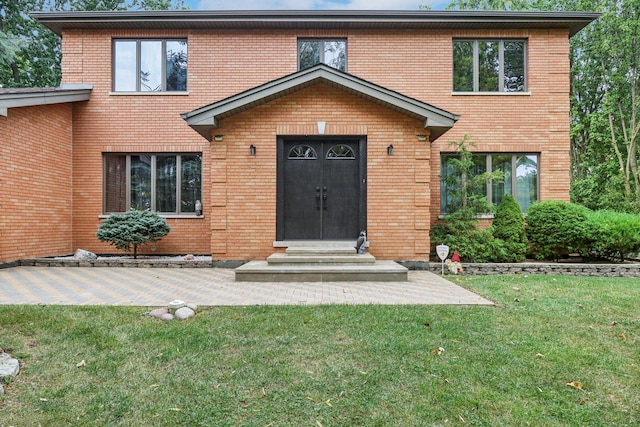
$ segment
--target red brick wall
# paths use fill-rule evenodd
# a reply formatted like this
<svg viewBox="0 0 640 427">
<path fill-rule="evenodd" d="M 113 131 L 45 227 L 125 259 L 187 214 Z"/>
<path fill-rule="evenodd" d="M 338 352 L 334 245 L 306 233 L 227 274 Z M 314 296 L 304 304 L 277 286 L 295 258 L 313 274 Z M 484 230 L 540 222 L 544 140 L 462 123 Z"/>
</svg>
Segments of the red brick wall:
<svg viewBox="0 0 640 427">
<path fill-rule="evenodd" d="M 428 238 L 423 234 L 425 223 L 415 206 L 424 207 L 428 197 L 427 175 L 419 171 L 427 168 L 429 151 L 418 145 L 416 135 L 419 125 L 418 121 L 321 83 L 225 120 L 220 132 L 224 135 L 224 141 L 212 145 L 212 250 L 215 257 L 227 257 L 233 259 L 263 259 L 274 251 L 272 245 L 276 235 L 276 139 L 282 135 L 317 135 L 317 121 L 326 121 L 325 135 L 364 135 L 367 139 L 368 236 L 371 242 L 371 252 L 380 258 L 399 259 L 422 252 L 424 257 Z M 251 143 L 257 147 L 257 157 L 248 156 Z M 394 156 L 387 156 L 388 144 L 394 144 Z"/>
<path fill-rule="evenodd" d="M 314 133 L 316 120 L 327 121 L 327 134 L 366 135 L 368 143 L 368 228 L 374 254 L 387 259 L 426 259 L 429 245 L 428 231 L 439 214 L 439 180 L 440 152 L 449 150 L 448 142 L 469 134 L 478 144 L 476 151 L 531 152 L 540 153 L 540 198 L 569 200 L 569 89 L 568 30 L 459 31 L 390 31 L 383 33 L 368 30 L 336 31 L 331 30 L 179 31 L 151 31 L 66 31 L 63 36 L 63 77 L 65 82 L 94 84 L 91 102 L 75 107 L 74 126 L 74 202 L 73 245 L 100 252 L 111 249 L 95 241 L 95 232 L 102 209 L 102 152 L 169 152 L 202 151 L 205 174 L 203 188 L 204 219 L 172 219 L 173 232 L 157 245 L 158 251 L 176 253 L 213 253 L 214 258 L 227 259 L 263 258 L 273 251 L 272 243 L 275 238 L 275 143 L 277 135 Z M 180 114 L 297 71 L 297 37 L 346 37 L 348 41 L 348 73 L 462 116 L 454 128 L 433 143 L 417 143 L 415 134 L 424 132 L 417 121 L 333 89 L 316 86 L 222 121 L 223 143 L 209 143 L 183 123 Z M 136 37 L 188 37 L 188 95 L 129 95 L 111 94 L 111 37 Z M 528 94 L 502 95 L 452 95 L 452 37 L 528 38 Z M 258 157 L 248 158 L 248 146 L 252 143 L 258 147 Z M 394 143 L 395 156 L 386 157 L 386 145 Z"/>
<path fill-rule="evenodd" d="M 72 217 L 71 170 L 72 104 L 57 104 L 55 105 L 15 108 L 9 109 L 7 117 L 0 116 L 0 133 L 2 140 L 0 147 L 0 157 L 2 164 L 0 172 L 0 263 L 29 257 L 67 254 L 73 251 L 71 241 Z"/>
</svg>

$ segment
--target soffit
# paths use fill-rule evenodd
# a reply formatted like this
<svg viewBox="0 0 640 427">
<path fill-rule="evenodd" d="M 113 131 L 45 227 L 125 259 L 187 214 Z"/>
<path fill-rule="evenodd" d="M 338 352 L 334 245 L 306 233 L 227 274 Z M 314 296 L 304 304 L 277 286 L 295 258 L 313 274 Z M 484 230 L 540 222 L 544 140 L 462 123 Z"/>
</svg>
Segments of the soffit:
<svg viewBox="0 0 640 427">
<path fill-rule="evenodd" d="M 492 11 L 353 11 L 337 10 L 315 11 L 198 11 L 134 11 L 112 12 L 32 12 L 32 17 L 60 36 L 65 29 L 278 29 L 389 29 L 412 30 L 473 29 L 520 29 L 567 28 L 571 37 L 601 15 L 597 13 L 585 12 L 514 12 Z"/>
<path fill-rule="evenodd" d="M 93 86 L 84 84 L 64 84 L 59 87 L 25 88 L 0 88 L 0 116 L 7 116 L 8 108 L 18 108 L 22 107 L 82 101 L 89 101 Z"/>
</svg>

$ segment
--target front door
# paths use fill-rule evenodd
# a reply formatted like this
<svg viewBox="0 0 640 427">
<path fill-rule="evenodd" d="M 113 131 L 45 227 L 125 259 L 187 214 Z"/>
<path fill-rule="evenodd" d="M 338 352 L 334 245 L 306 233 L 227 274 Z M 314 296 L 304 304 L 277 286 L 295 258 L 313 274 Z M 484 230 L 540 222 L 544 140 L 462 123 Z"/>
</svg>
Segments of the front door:
<svg viewBox="0 0 640 427">
<path fill-rule="evenodd" d="M 277 240 L 356 240 L 360 230 L 365 228 L 366 220 L 365 200 L 366 196 L 366 180 L 364 175 L 366 151 L 364 140 L 356 139 L 335 138 L 319 139 L 292 139 L 279 140 L 278 161 L 278 209 Z"/>
</svg>

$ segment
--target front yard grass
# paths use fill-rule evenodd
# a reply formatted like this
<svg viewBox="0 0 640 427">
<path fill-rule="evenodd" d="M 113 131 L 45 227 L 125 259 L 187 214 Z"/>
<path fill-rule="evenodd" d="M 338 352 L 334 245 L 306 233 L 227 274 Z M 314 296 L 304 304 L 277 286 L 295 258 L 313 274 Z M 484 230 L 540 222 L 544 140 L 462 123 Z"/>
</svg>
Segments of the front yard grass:
<svg viewBox="0 0 640 427">
<path fill-rule="evenodd" d="M 316 426 L 399 426 L 481 425 L 492 426 L 640 425 L 640 279 L 507 275 L 503 276 L 457 276 L 452 280 L 496 302 L 496 307 L 452 306 L 290 306 L 217 307 L 204 310 L 188 322 L 160 322 L 143 315 L 147 308 L 116 307 L 0 306 L 0 346 L 22 361 L 22 371 L 0 398 L 0 426 L 64 425 Z"/>
</svg>

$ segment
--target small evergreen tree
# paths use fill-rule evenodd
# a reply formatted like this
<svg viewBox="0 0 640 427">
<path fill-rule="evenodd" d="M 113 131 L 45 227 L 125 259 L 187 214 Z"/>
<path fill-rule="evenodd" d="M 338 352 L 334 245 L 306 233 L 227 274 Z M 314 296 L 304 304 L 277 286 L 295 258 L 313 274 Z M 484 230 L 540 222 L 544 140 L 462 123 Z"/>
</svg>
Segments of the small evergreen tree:
<svg viewBox="0 0 640 427">
<path fill-rule="evenodd" d="M 466 134 L 460 139 L 449 143 L 456 150 L 457 155 L 449 157 L 446 162 L 447 171 L 441 178 L 448 188 L 450 204 L 446 207 L 448 215 L 441 221 L 432 227 L 431 232 L 432 253 L 435 254 L 435 247 L 439 244 L 446 244 L 453 250 L 458 250 L 460 257 L 466 262 L 493 262 L 502 260 L 505 256 L 505 249 L 502 241 L 494 238 L 490 229 L 480 229 L 478 219 L 481 215 L 492 213 L 492 204 L 487 200 L 486 193 L 487 183 L 492 180 L 499 181 L 503 180 L 503 175 L 500 171 L 494 172 L 477 173 L 473 152 L 469 149 L 477 144 Z"/>
<path fill-rule="evenodd" d="M 503 175 L 501 171 L 477 173 L 473 153 L 469 149 L 477 145 L 467 133 L 460 139 L 455 141 L 451 141 L 449 145 L 455 149 L 457 155 L 448 157 L 446 164 L 447 171 L 441 178 L 447 187 L 450 201 L 446 208 L 449 214 L 453 214 L 462 219 L 473 220 L 479 215 L 492 213 L 493 205 L 487 200 L 486 193 L 487 182 L 491 180 L 502 181 Z"/>
<path fill-rule="evenodd" d="M 499 205 L 494 216 L 493 225 L 493 234 L 495 238 L 503 240 L 505 248 L 505 262 L 520 262 L 524 261 L 527 250 L 527 241 L 524 219 L 519 204 L 510 194 L 506 194 Z"/>
<path fill-rule="evenodd" d="M 167 224 L 165 219 L 160 217 L 156 212 L 136 210 L 132 210 L 123 214 L 116 214 L 112 215 L 101 224 L 97 233 L 97 237 L 100 241 L 107 242 L 119 249 L 129 252 L 133 248 L 134 259 L 137 258 L 138 247 L 145 244 L 158 241 L 169 233 L 170 228 Z"/>
</svg>

